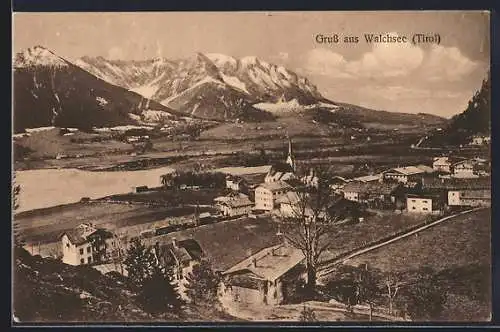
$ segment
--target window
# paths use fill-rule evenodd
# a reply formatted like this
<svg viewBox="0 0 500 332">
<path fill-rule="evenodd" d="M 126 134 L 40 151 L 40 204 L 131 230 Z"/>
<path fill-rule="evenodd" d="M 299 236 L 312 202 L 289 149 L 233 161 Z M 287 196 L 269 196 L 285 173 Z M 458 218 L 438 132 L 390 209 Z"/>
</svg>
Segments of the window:
<svg viewBox="0 0 500 332">
<path fill-rule="evenodd" d="M 84 252 L 83 247 L 82 249 L 81 247 L 79 251 L 81 256 L 82 254 L 83 256 Z"/>
<path fill-rule="evenodd" d="M 87 262 L 90 264 L 92 262 L 92 258 L 90 255 L 87 259 Z"/>
<path fill-rule="evenodd" d="M 426 211 L 429 209 L 425 207 L 424 206 L 423 210 Z"/>
<path fill-rule="evenodd" d="M 68 243 L 66 243 L 66 247 L 69 248 L 70 246 L 70 244 Z"/>
<path fill-rule="evenodd" d="M 412 209 L 415 210 L 417 208 L 413 206 Z"/>
<path fill-rule="evenodd" d="M 91 248 L 89 245 L 87 248 L 87 253 L 90 253 L 91 252 Z"/>
<path fill-rule="evenodd" d="M 427 200 L 424 200 L 423 203 L 426 204 L 427 204 Z"/>
<path fill-rule="evenodd" d="M 80 264 L 84 264 L 84 260 L 82 257 L 80 260 Z"/>
<path fill-rule="evenodd" d="M 412 199 L 412 202 L 416 202 L 416 200 Z"/>
</svg>

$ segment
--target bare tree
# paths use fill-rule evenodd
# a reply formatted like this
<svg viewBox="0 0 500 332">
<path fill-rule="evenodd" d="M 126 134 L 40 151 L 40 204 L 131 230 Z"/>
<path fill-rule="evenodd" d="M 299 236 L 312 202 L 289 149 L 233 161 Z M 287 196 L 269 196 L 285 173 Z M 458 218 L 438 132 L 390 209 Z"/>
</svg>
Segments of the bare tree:
<svg viewBox="0 0 500 332">
<path fill-rule="evenodd" d="M 282 222 L 281 224 L 284 238 L 293 246 L 304 253 L 307 273 L 307 281 L 306 288 L 310 295 L 314 291 L 316 284 L 316 273 L 320 263 L 320 258 L 324 252 L 328 250 L 333 244 L 332 236 L 333 226 L 342 219 L 328 208 L 333 200 L 333 196 L 326 184 L 324 174 L 316 173 L 319 179 L 317 188 L 310 188 L 306 189 L 296 188 L 296 191 L 287 194 L 288 199 L 287 203 L 288 207 L 287 211 L 281 211 Z"/>
<path fill-rule="evenodd" d="M 398 292 L 402 286 L 402 283 L 400 275 L 393 273 L 388 273 L 385 277 L 384 283 L 386 291 L 386 295 L 388 299 L 389 303 L 389 314 L 393 315 L 393 309 L 394 299 L 395 299 Z"/>
</svg>

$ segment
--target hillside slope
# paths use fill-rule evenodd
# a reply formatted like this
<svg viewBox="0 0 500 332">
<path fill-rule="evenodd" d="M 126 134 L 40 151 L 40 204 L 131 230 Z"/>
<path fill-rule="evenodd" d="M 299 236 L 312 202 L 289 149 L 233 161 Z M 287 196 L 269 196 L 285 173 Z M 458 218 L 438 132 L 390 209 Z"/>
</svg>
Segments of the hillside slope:
<svg viewBox="0 0 500 332">
<path fill-rule="evenodd" d="M 452 145 L 456 146 L 468 143 L 472 135 L 480 134 L 485 135 L 491 135 L 491 75 L 488 71 L 487 77 L 483 81 L 481 87 L 472 97 L 469 101 L 466 109 L 461 113 L 452 117 L 448 125 L 442 131 L 433 133 L 421 144 L 425 147 L 430 147 L 446 145 Z"/>
<path fill-rule="evenodd" d="M 13 293 L 13 314 L 18 323 L 31 323 L 35 322 L 56 323 L 78 322 L 84 324 L 91 322 L 112 323 L 142 322 L 147 323 L 160 322 L 217 321 L 238 320 L 221 312 L 214 308 L 207 308 L 201 304 L 197 306 L 185 304 L 180 314 L 166 313 L 157 316 L 153 316 L 145 312 L 135 304 L 134 295 L 130 289 L 127 278 L 115 273 L 102 274 L 89 266 L 72 266 L 53 259 L 33 256 L 23 249 L 15 250 Z"/>
</svg>

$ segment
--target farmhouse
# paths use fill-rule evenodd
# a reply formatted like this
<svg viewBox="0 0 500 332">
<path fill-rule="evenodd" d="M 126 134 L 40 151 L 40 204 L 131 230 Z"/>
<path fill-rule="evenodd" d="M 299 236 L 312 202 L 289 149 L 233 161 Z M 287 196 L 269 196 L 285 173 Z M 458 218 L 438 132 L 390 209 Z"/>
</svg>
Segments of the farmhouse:
<svg viewBox="0 0 500 332">
<path fill-rule="evenodd" d="M 304 255 L 301 250 L 283 244 L 279 244 L 262 250 L 251 256 L 227 270 L 223 272 L 223 281 L 221 287 L 222 300 L 225 302 L 243 302 L 246 304 L 275 305 L 286 303 L 289 295 L 293 293 L 297 287 L 300 280 L 305 280 L 304 273 L 305 269 L 301 263 L 304 261 Z"/>
<path fill-rule="evenodd" d="M 409 182 L 413 182 L 418 180 L 422 174 L 426 173 L 426 171 L 422 169 L 415 166 L 408 166 L 404 167 L 400 167 L 391 169 L 383 172 L 383 180 L 394 180 L 405 184 Z"/>
<path fill-rule="evenodd" d="M 89 223 L 85 223 L 78 226 L 74 229 L 61 234 L 62 247 L 63 255 L 62 259 L 63 263 L 71 265 L 78 265 L 100 263 L 106 261 L 114 252 L 118 245 L 112 233 L 101 228 L 97 228 Z"/>
<path fill-rule="evenodd" d="M 475 178 L 479 177 L 475 174 L 474 170 L 475 166 L 475 162 L 472 160 L 463 160 L 452 165 L 452 176 L 456 178 Z"/>
<path fill-rule="evenodd" d="M 258 186 L 255 191 L 255 208 L 259 210 L 265 210 L 272 211 L 276 206 L 276 199 L 280 196 L 292 190 L 292 187 L 284 181 L 280 181 L 278 182 L 264 183 Z"/>
<path fill-rule="evenodd" d="M 370 201 L 379 200 L 383 202 L 388 202 L 395 203 L 396 197 L 396 191 L 400 186 L 396 183 L 374 183 L 372 182 L 366 183 L 354 181 L 346 184 L 341 190 L 343 194 L 345 199 L 352 201 L 365 203 Z"/>
<path fill-rule="evenodd" d="M 463 189 L 461 190 L 450 190 L 448 193 L 448 205 L 453 206 L 469 206 L 473 207 L 486 206 L 491 206 L 491 189 Z"/>
<path fill-rule="evenodd" d="M 244 215 L 250 213 L 254 205 L 254 204 L 247 196 L 243 194 L 223 201 L 218 204 L 218 207 L 224 216 L 237 216 Z"/>
</svg>

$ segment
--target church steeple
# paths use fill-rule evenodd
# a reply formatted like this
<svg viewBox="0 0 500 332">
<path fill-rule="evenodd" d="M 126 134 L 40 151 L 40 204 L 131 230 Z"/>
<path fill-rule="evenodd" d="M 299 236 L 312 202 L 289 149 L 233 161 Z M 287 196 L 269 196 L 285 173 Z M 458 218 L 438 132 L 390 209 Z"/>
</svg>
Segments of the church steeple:
<svg viewBox="0 0 500 332">
<path fill-rule="evenodd" d="M 287 158 L 286 163 L 290 165 L 294 171 L 295 173 L 296 169 L 295 160 L 293 153 L 292 146 L 292 142 L 290 138 L 288 138 L 288 154 Z"/>
</svg>

